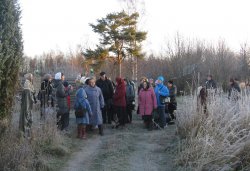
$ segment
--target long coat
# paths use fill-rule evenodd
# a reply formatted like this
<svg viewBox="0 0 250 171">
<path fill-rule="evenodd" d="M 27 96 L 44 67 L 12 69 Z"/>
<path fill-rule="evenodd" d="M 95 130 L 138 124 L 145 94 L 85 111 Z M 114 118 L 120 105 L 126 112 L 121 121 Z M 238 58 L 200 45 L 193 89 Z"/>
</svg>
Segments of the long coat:
<svg viewBox="0 0 250 171">
<path fill-rule="evenodd" d="M 89 124 L 89 119 L 92 114 L 92 111 L 88 100 L 87 99 L 87 95 L 84 89 L 80 87 L 77 91 L 76 94 L 76 98 L 75 102 L 74 107 L 75 110 L 79 108 L 80 106 L 86 109 L 86 111 L 85 116 L 80 118 L 76 118 L 76 123 L 79 124 Z"/>
<path fill-rule="evenodd" d="M 24 86 L 24 90 L 22 91 L 21 106 L 21 111 L 19 121 L 19 126 L 20 132 L 21 130 L 24 134 L 28 134 L 30 133 L 29 131 L 32 125 L 32 111 L 34 100 L 33 96 L 34 90 L 33 86 L 29 80 L 26 80 Z"/>
<path fill-rule="evenodd" d="M 125 85 L 124 80 L 118 77 L 119 78 L 116 78 L 117 85 L 114 96 L 113 95 L 114 106 L 122 107 L 126 107 L 126 89 Z"/>
<path fill-rule="evenodd" d="M 139 93 L 138 101 L 139 103 L 139 114 L 143 116 L 144 115 L 151 115 L 153 111 L 153 109 L 156 109 L 157 107 L 157 102 L 155 94 L 153 88 L 149 87 L 151 88 L 149 88 L 145 90 L 146 89 L 141 89 Z"/>
<path fill-rule="evenodd" d="M 87 98 L 91 107 L 92 112 L 92 116 L 90 118 L 90 124 L 94 126 L 103 124 L 102 114 L 101 109 L 102 108 L 104 107 L 104 100 L 101 89 L 99 87 L 95 86 L 96 87 L 87 86 L 85 89 L 87 96 Z"/>
<path fill-rule="evenodd" d="M 58 110 L 58 114 L 61 115 L 65 114 L 69 112 L 69 110 L 67 102 L 67 97 L 65 92 L 65 88 L 61 80 L 55 80 L 54 85 L 54 90 L 52 91 L 55 91 L 56 101 L 57 107 L 59 108 Z"/>
</svg>

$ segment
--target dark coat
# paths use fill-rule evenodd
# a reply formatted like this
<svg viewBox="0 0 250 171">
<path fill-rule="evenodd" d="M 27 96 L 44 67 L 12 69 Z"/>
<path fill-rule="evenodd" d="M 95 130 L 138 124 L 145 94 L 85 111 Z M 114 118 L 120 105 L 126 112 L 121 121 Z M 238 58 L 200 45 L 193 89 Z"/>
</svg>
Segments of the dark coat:
<svg viewBox="0 0 250 171">
<path fill-rule="evenodd" d="M 22 91 L 21 106 L 21 110 L 19 122 L 19 129 L 23 132 L 25 133 L 26 129 L 29 128 L 27 129 L 31 128 L 32 122 L 32 110 L 34 101 L 33 98 L 31 90 L 27 89 L 25 89 Z"/>
<path fill-rule="evenodd" d="M 58 108 L 58 114 L 60 114 L 61 115 L 69 112 L 69 110 L 67 102 L 67 96 L 65 92 L 65 88 L 61 80 L 55 80 L 54 83 L 54 88 L 55 94 L 56 104 Z"/>
<path fill-rule="evenodd" d="M 106 101 L 110 99 L 112 99 L 114 92 L 113 87 L 111 81 L 106 78 L 107 79 L 103 80 L 100 78 L 100 79 L 96 81 L 96 85 L 101 89 L 105 102 Z"/>
<path fill-rule="evenodd" d="M 126 87 L 126 101 L 127 105 L 130 104 L 134 103 L 132 102 L 135 101 L 135 93 L 134 88 L 131 84 L 127 84 Z"/>
<path fill-rule="evenodd" d="M 229 91 L 228 98 L 234 101 L 236 101 L 240 98 L 239 97 L 241 90 L 238 84 L 236 82 L 234 83 L 230 86 Z"/>
<path fill-rule="evenodd" d="M 216 89 L 217 87 L 216 82 L 215 81 L 211 79 L 211 80 L 206 81 L 206 89 Z"/>
<path fill-rule="evenodd" d="M 122 78 L 116 78 L 117 85 L 113 99 L 114 103 L 115 106 L 122 107 L 126 107 L 126 89 L 124 81 Z"/>
</svg>

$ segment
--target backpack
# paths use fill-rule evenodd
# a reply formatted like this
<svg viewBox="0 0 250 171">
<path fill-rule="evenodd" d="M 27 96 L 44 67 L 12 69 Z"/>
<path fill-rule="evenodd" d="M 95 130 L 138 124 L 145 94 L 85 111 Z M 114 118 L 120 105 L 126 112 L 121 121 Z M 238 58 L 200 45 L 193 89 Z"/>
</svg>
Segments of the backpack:
<svg viewBox="0 0 250 171">
<path fill-rule="evenodd" d="M 86 108 L 81 105 L 78 106 L 80 107 L 75 108 L 75 114 L 76 118 L 80 118 L 85 117 L 87 110 Z"/>
</svg>

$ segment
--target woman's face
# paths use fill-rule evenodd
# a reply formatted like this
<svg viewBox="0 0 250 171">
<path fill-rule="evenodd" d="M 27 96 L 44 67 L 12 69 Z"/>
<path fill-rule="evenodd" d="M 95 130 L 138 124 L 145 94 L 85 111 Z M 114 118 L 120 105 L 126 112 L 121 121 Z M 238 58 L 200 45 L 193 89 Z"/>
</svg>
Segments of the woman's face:
<svg viewBox="0 0 250 171">
<path fill-rule="evenodd" d="M 146 89 L 147 87 L 147 83 L 145 82 L 143 82 L 143 88 Z"/>
<path fill-rule="evenodd" d="M 127 81 L 124 81 L 125 85 L 127 85 Z"/>
<path fill-rule="evenodd" d="M 95 87 L 95 81 L 96 80 L 92 79 L 90 81 L 89 79 L 89 84 L 91 87 Z"/>
</svg>

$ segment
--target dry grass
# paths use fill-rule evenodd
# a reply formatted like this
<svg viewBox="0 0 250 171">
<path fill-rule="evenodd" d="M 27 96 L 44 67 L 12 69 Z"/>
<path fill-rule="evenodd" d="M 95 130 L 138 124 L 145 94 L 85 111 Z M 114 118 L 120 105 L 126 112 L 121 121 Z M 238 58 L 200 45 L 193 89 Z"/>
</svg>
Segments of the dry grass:
<svg viewBox="0 0 250 171">
<path fill-rule="evenodd" d="M 18 170 L 22 171 L 29 170 L 54 170 L 53 166 L 50 164 L 50 160 L 56 157 L 62 157 L 68 154 L 68 150 L 64 145 L 63 147 L 64 138 L 57 129 L 56 125 L 56 121 L 55 114 L 51 113 L 47 115 L 46 121 L 40 121 L 40 113 L 37 109 L 33 111 L 33 118 L 32 135 L 31 139 L 27 139 L 22 137 L 18 129 L 19 114 L 20 108 L 20 103 L 17 98 L 16 104 L 13 108 L 12 124 L 10 127 L 0 139 L 0 170 Z"/>
<path fill-rule="evenodd" d="M 202 113 L 201 110 L 197 110 L 197 98 L 193 97 L 185 97 L 184 102 L 180 107 L 181 108 L 177 112 L 177 127 L 178 133 L 182 138 L 179 145 L 179 154 L 176 161 L 178 165 L 181 165 L 188 169 L 195 170 L 250 170 L 250 153 L 247 152 L 250 150 L 250 97 L 246 95 L 242 96 L 240 100 L 236 102 L 232 102 L 222 95 L 217 95 L 210 98 L 207 109 L 209 110 L 207 114 Z"/>
</svg>

